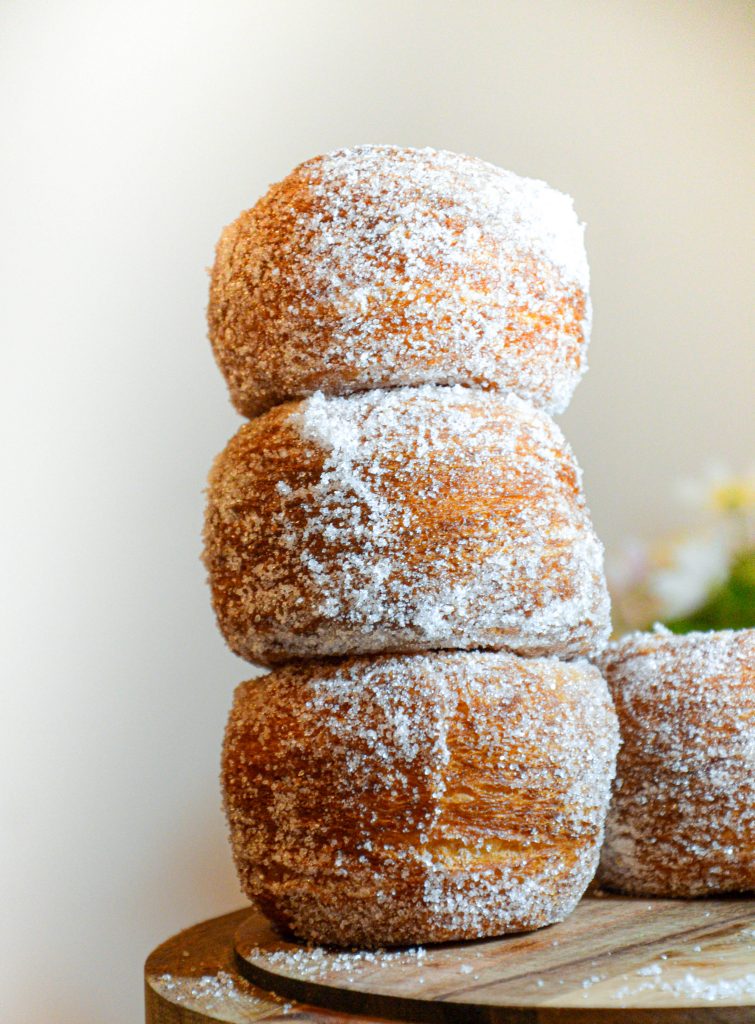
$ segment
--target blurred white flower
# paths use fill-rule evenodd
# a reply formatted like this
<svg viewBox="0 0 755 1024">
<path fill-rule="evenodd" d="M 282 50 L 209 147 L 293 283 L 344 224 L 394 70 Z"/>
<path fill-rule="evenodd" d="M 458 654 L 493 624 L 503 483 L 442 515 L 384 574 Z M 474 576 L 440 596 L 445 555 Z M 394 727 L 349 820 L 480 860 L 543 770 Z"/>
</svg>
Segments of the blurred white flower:
<svg viewBox="0 0 755 1024">
<path fill-rule="evenodd" d="M 663 618 L 674 618 L 690 614 L 702 605 L 712 591 L 724 583 L 729 573 L 731 556 L 725 535 L 712 533 L 701 535 L 690 535 L 669 548 L 670 563 L 651 570 L 648 579 L 648 589 L 652 597 L 656 599 Z"/>
<path fill-rule="evenodd" d="M 681 481 L 677 488 L 678 495 L 684 504 L 693 509 L 716 514 L 755 515 L 755 466 L 740 474 L 734 474 L 721 463 L 710 463 L 698 478 Z"/>
<path fill-rule="evenodd" d="M 720 464 L 709 465 L 698 479 L 683 481 L 676 490 L 687 506 L 695 509 L 695 524 L 684 530 L 660 538 L 651 544 L 631 539 L 607 560 L 607 575 L 613 603 L 615 627 L 619 635 L 627 630 L 648 628 L 656 619 L 669 622 L 686 619 L 700 612 L 722 587 L 726 587 L 741 561 L 755 550 L 755 468 L 736 475 Z M 728 606 L 724 616 L 737 615 L 738 621 L 749 622 L 755 613 L 745 584 L 738 583 L 734 606 Z"/>
<path fill-rule="evenodd" d="M 648 548 L 645 543 L 636 538 L 629 538 L 618 551 L 607 559 L 606 573 L 611 587 L 619 591 L 625 591 L 641 583 L 646 577 L 651 567 Z"/>
</svg>

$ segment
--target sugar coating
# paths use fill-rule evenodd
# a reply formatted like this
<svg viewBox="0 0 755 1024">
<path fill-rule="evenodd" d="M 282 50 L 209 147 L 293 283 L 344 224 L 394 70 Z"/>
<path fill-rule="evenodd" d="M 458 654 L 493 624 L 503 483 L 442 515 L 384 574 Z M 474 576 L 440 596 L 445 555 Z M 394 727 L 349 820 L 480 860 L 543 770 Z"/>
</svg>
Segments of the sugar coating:
<svg viewBox="0 0 755 1024">
<path fill-rule="evenodd" d="M 248 958 L 256 961 L 263 960 L 270 970 L 281 970 L 300 979 L 318 981 L 325 979 L 333 974 L 346 975 L 347 983 L 353 983 L 361 969 L 376 967 L 383 969 L 397 965 L 421 970 L 428 954 L 424 947 L 414 947 L 388 950 L 379 948 L 373 950 L 357 949 L 336 952 L 327 951 L 321 946 L 309 946 L 290 949 L 271 949 L 266 946 L 254 946 L 245 951 Z M 461 964 L 461 973 L 472 973 L 471 965 Z"/>
<path fill-rule="evenodd" d="M 755 630 L 694 633 L 676 637 L 662 628 L 651 634 L 635 633 L 609 646 L 599 662 L 615 700 L 622 737 L 614 794 L 609 815 L 599 877 L 603 885 L 634 894 L 665 896 L 693 896 L 755 889 Z"/>
<path fill-rule="evenodd" d="M 150 979 L 150 985 L 173 1003 L 181 1005 L 198 1013 L 214 1012 L 222 1015 L 214 1016 L 214 1020 L 259 1020 L 261 1011 L 275 1009 L 277 1014 L 287 1015 L 295 1010 L 294 1004 L 285 1002 L 273 993 L 256 994 L 260 991 L 242 978 L 220 970 L 198 976 L 177 975 L 167 972 Z"/>
<path fill-rule="evenodd" d="M 227 728 L 223 759 L 223 789 L 235 861 L 244 891 L 268 916 L 308 941 L 367 947 L 478 937 L 532 929 L 562 919 L 574 908 L 596 869 L 617 746 L 616 720 L 604 680 L 589 662 L 521 658 L 502 652 L 454 652 L 288 665 L 238 688 Z"/>
<path fill-rule="evenodd" d="M 452 387 L 423 387 L 336 397 L 317 396 L 275 409 L 242 427 L 217 460 L 210 475 L 204 553 L 220 627 L 234 652 L 254 662 L 275 663 L 293 658 L 377 652 L 487 647 L 529 655 L 581 656 L 601 651 L 609 634 L 609 605 L 603 572 L 603 549 L 593 530 L 581 490 L 581 474 L 570 449 L 552 419 L 516 397 Z"/>
<path fill-rule="evenodd" d="M 736 1005 L 749 997 L 755 996 L 755 972 L 747 973 L 737 978 L 723 978 L 713 981 L 706 977 L 702 977 L 693 971 L 688 971 L 682 976 L 672 980 L 661 977 L 660 970 L 654 980 L 627 984 L 616 989 L 611 998 L 625 1003 L 631 1000 L 633 1005 L 637 1005 L 637 995 L 660 992 L 673 996 L 681 1001 L 689 1000 Z"/>
<path fill-rule="evenodd" d="M 379 387 L 458 383 L 513 392 L 554 413 L 564 410 L 586 365 L 591 316 L 584 230 L 574 212 L 572 200 L 540 181 L 526 178 L 471 157 L 429 149 L 404 149 L 392 146 L 358 146 L 305 161 L 225 230 L 219 242 L 212 278 L 208 316 L 213 349 L 239 412 L 250 417 L 286 400 L 307 396 L 318 390 L 335 395 Z"/>
</svg>

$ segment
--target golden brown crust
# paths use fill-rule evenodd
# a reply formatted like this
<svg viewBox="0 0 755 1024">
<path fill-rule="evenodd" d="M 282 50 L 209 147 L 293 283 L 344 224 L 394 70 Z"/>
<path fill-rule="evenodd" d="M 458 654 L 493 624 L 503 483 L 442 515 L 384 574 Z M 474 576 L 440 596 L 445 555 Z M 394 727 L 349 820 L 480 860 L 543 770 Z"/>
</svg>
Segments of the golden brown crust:
<svg viewBox="0 0 755 1024">
<path fill-rule="evenodd" d="M 603 679 L 589 663 L 520 658 L 504 653 L 459 652 L 395 657 L 362 658 L 288 666 L 238 688 L 226 733 L 222 777 L 234 856 L 244 891 L 279 925 L 310 941 L 365 946 L 474 938 L 536 928 L 564 918 L 577 902 L 596 868 L 617 743 L 616 721 Z"/>
<path fill-rule="evenodd" d="M 224 231 L 218 244 L 212 276 L 208 314 L 210 340 L 238 411 L 250 417 L 283 402 L 315 393 L 344 394 L 373 388 L 457 383 L 513 392 L 554 413 L 564 410 L 585 367 L 591 315 L 583 232 L 568 198 L 541 183 L 517 176 L 476 159 L 443 152 L 366 146 L 318 157 L 301 164 Z"/>
<path fill-rule="evenodd" d="M 686 897 L 755 890 L 755 629 L 674 636 L 666 631 L 632 635 L 608 647 L 600 663 L 614 697 L 622 736 L 615 791 L 609 814 L 599 877 L 603 886 L 636 895 Z"/>
<path fill-rule="evenodd" d="M 609 610 L 602 565 L 602 549 L 589 520 L 573 455 L 552 420 L 516 398 L 463 389 L 425 387 L 326 399 L 321 396 L 278 408 L 243 426 L 217 460 L 210 476 L 205 535 L 205 559 L 219 625 L 233 651 L 249 660 L 271 664 L 295 658 L 393 651 L 487 647 L 531 655 L 579 656 L 600 650 L 607 639 Z"/>
</svg>

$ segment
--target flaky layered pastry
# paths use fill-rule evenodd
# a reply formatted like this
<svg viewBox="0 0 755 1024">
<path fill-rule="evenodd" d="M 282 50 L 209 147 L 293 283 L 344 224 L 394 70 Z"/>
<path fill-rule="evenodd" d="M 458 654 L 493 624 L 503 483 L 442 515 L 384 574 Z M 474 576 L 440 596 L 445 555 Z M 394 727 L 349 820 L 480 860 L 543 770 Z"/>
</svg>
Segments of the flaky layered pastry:
<svg viewBox="0 0 755 1024">
<path fill-rule="evenodd" d="M 314 393 L 343 394 L 374 388 L 457 383 L 515 393 L 554 413 L 564 410 L 585 368 L 590 326 L 589 277 L 581 226 L 569 198 L 539 181 L 520 177 L 478 159 L 441 151 L 362 145 L 303 162 L 222 233 L 213 267 L 208 315 L 211 343 L 238 411 L 252 417 L 277 404 Z"/>
<path fill-rule="evenodd" d="M 604 680 L 590 663 L 520 658 L 506 653 L 456 652 L 424 655 L 367 657 L 287 666 L 238 687 L 227 728 L 221 775 L 234 857 L 244 891 L 277 925 L 308 941 L 365 947 L 483 937 L 533 929 L 562 919 L 573 909 L 592 877 L 597 864 L 617 745 L 616 720 Z"/>
<path fill-rule="evenodd" d="M 636 895 L 686 897 L 755 890 L 755 629 L 674 635 L 663 629 L 651 634 L 635 633 L 609 646 L 600 662 L 616 705 L 622 740 L 599 877 L 603 886 Z"/>
<path fill-rule="evenodd" d="M 219 625 L 232 650 L 248 660 L 269 664 L 301 657 L 486 647 L 530 655 L 581 656 L 602 650 L 609 632 L 609 606 L 603 572 L 602 547 L 593 530 L 581 491 L 580 472 L 570 449 L 552 419 L 517 398 L 467 389 L 426 386 L 327 399 L 321 395 L 277 408 L 241 427 L 214 465 L 209 482 L 204 555 Z"/>
</svg>

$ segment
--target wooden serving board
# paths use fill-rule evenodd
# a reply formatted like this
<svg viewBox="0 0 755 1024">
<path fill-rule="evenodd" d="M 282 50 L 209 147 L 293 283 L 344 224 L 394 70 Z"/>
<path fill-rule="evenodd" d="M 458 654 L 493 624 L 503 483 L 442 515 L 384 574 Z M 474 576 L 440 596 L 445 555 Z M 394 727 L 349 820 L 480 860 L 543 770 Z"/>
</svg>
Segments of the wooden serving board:
<svg viewBox="0 0 755 1024">
<path fill-rule="evenodd" d="M 249 916 L 249 908 L 203 922 L 168 939 L 151 953 L 145 964 L 145 1024 L 204 1024 L 208 1022 L 224 1022 L 228 1024 L 250 1024 L 263 1021 L 267 1024 L 385 1024 L 374 1017 L 348 1015 L 290 1002 L 250 983 L 238 973 L 234 951 L 234 933 Z"/>
<path fill-rule="evenodd" d="M 385 1020 L 530 1024 L 746 1024 L 755 1023 L 755 901 L 746 899 L 684 901 L 652 901 L 610 897 L 587 897 L 566 922 L 534 933 L 483 942 L 449 944 L 370 955 L 313 949 L 279 937 L 262 917 L 248 908 L 198 925 L 164 942 L 150 956 L 145 967 L 146 1024 L 198 1024 L 209 1021 L 245 1024 L 262 1020 L 271 1024 L 371 1024 Z"/>
<path fill-rule="evenodd" d="M 428 946 L 423 949 L 366 954 L 310 948 L 280 937 L 260 915 L 252 914 L 236 932 L 235 944 L 241 972 L 252 981 L 285 997 L 348 1012 L 369 1013 L 404 1021 L 483 1022 L 590 1022 L 594 1024 L 649 1022 L 755 1022 L 755 900 L 743 899 L 684 901 L 632 899 L 614 896 L 586 897 L 566 922 L 532 933 L 493 940 Z"/>
</svg>

